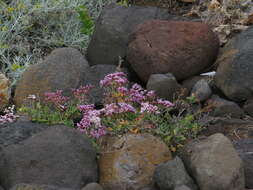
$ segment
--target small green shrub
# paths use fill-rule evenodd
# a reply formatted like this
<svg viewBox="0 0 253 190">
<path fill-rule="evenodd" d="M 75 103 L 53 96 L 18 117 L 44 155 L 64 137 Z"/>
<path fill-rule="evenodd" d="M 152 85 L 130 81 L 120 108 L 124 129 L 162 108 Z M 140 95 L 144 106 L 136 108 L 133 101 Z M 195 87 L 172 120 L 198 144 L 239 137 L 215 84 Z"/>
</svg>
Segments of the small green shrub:
<svg viewBox="0 0 253 190">
<path fill-rule="evenodd" d="M 78 15 L 79 13 L 79 18 L 82 24 L 81 28 L 81 32 L 86 35 L 90 36 L 93 32 L 94 28 L 94 22 L 89 15 L 87 8 L 84 6 L 79 6 L 77 9 Z"/>
</svg>

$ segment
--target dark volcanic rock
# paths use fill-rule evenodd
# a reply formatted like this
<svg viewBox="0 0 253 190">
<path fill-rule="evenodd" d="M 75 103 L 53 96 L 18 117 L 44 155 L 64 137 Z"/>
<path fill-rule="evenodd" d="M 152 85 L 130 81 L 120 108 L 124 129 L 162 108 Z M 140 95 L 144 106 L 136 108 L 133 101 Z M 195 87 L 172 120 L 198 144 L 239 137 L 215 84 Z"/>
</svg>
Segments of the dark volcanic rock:
<svg viewBox="0 0 253 190">
<path fill-rule="evenodd" d="M 253 151 L 253 140 L 252 138 L 250 139 L 242 139 L 234 142 L 234 145 L 236 149 L 239 154 L 239 155 L 243 161 L 245 174 L 246 187 L 250 189 L 252 189 L 253 187 Z"/>
<path fill-rule="evenodd" d="M 44 184 L 67 188 L 79 189 L 85 185 L 92 182 L 96 182 L 98 178 L 97 173 L 96 152 L 89 139 L 79 132 L 73 129 L 60 125 L 56 126 L 52 126 L 48 129 L 33 136 L 25 140 L 18 144 L 10 145 L 2 149 L 0 153 L 0 183 L 6 190 L 16 185 L 22 183 L 27 183 L 43 185 Z"/>
<path fill-rule="evenodd" d="M 219 65 L 217 71 L 215 78 L 216 85 L 220 88 L 227 97 L 233 100 L 238 101 L 243 101 L 252 97 L 253 95 L 253 66 L 252 62 L 253 58 L 253 25 L 246 30 L 242 32 L 228 43 L 221 54 L 220 58 L 218 60 Z"/>
<path fill-rule="evenodd" d="M 44 185 L 30 184 L 20 183 L 22 184 L 18 184 L 11 188 L 10 190 L 74 190 L 76 189 L 67 188 L 63 188 L 55 186 L 49 185 Z"/>
<path fill-rule="evenodd" d="M 134 70 L 145 83 L 151 74 L 158 74 L 171 73 L 175 76 L 177 80 L 183 80 L 202 72 L 213 64 L 216 58 L 219 48 L 219 41 L 216 35 L 212 31 L 208 25 L 199 22 L 173 21 L 151 20 L 137 26 L 130 37 L 127 53 L 127 60 L 131 65 Z"/>
<path fill-rule="evenodd" d="M 124 58 L 126 54 L 128 39 L 130 34 L 137 25 L 151 19 L 167 19 L 176 20 L 180 19 L 182 20 L 185 18 L 169 15 L 167 9 L 161 9 L 154 7 L 145 7 L 133 6 L 127 7 L 121 6 L 114 4 L 110 4 L 104 8 L 96 23 L 95 30 L 94 32 L 87 50 L 87 59 L 91 65 L 104 64 L 112 64 L 117 65 L 119 61 L 119 57 Z"/>
<path fill-rule="evenodd" d="M 244 174 L 243 163 L 241 159 L 238 155 L 231 142 L 228 138 L 221 134 L 217 133 L 205 139 L 201 140 L 197 140 L 187 144 L 182 152 L 182 156 L 184 163 L 190 174 L 195 180 L 201 190 L 244 190 L 245 186 L 245 179 Z"/>
<path fill-rule="evenodd" d="M 229 116 L 233 118 L 238 118 L 242 117 L 244 113 L 242 109 L 234 102 L 223 99 L 216 95 L 213 95 L 207 102 L 207 107 L 209 107 L 211 109 L 210 112 L 211 115 L 216 117 L 220 117 Z"/>
<path fill-rule="evenodd" d="M 43 124 L 36 123 L 26 120 L 28 121 L 22 121 L 18 120 L 17 122 L 13 123 L 9 123 L 4 126 L 0 126 L 0 149 L 10 145 L 17 144 L 40 132 L 43 131 L 49 127 L 51 127 L 50 126 Z"/>
<path fill-rule="evenodd" d="M 198 101 L 202 102 L 206 100 L 212 95 L 212 91 L 208 83 L 205 79 L 202 79 L 196 83 L 193 87 L 191 91 L 191 95 L 194 95 L 197 99 Z"/>
<path fill-rule="evenodd" d="M 188 174 L 181 159 L 178 157 L 175 158 L 175 159 L 159 165 L 156 169 L 154 173 L 154 180 L 157 184 L 161 190 L 172 190 L 177 187 L 185 185 L 191 187 L 191 188 L 196 190 L 197 188 L 190 176 Z"/>
<path fill-rule="evenodd" d="M 178 97 L 179 97 L 180 94 L 183 94 L 186 89 L 185 89 L 179 84 L 178 84 L 176 79 L 172 74 L 168 73 L 169 74 L 155 74 L 151 75 L 148 81 L 147 85 L 147 89 L 155 91 L 156 95 L 157 95 L 162 98 L 172 101 Z M 186 92 L 185 93 L 186 95 Z"/>
</svg>

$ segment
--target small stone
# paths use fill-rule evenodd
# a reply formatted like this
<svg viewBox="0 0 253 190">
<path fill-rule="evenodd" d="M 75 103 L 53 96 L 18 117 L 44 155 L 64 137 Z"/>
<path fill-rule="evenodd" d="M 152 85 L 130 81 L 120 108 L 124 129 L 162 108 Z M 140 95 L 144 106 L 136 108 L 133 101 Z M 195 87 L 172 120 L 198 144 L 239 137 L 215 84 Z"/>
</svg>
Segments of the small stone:
<svg viewBox="0 0 253 190">
<path fill-rule="evenodd" d="M 147 89 L 155 91 L 156 95 L 162 98 L 172 101 L 174 100 L 182 94 L 183 94 L 186 89 L 184 89 L 181 85 L 177 83 L 176 79 L 172 74 L 168 73 L 169 74 L 155 74 L 151 75 L 148 81 L 147 85 Z"/>
<path fill-rule="evenodd" d="M 181 85 L 185 88 L 186 88 L 190 93 L 192 89 L 195 84 L 202 79 L 208 78 L 205 76 L 194 76 L 192 77 L 191 77 L 181 82 Z"/>
<path fill-rule="evenodd" d="M 193 86 L 191 93 L 191 95 L 192 95 L 196 97 L 198 101 L 202 102 L 206 100 L 212 95 L 212 91 L 207 81 L 203 79 L 199 81 Z"/>
<path fill-rule="evenodd" d="M 173 189 L 179 186 L 187 185 L 188 186 L 195 190 L 197 189 L 197 187 L 194 183 L 190 176 L 188 174 L 181 159 L 178 157 L 175 158 L 175 159 L 159 165 L 155 170 L 154 175 L 154 180 L 161 190 Z"/>
</svg>

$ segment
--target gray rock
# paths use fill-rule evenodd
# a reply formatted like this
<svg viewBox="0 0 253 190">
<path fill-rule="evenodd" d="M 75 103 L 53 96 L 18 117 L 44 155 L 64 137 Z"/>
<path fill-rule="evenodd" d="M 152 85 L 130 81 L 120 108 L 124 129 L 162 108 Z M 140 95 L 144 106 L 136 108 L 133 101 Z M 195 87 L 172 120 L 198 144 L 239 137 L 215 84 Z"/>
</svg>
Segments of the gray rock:
<svg viewBox="0 0 253 190">
<path fill-rule="evenodd" d="M 8 189 L 19 183 L 44 184 L 67 188 L 71 188 L 78 189 L 89 183 L 97 181 L 97 173 L 96 152 L 89 139 L 77 131 L 61 125 L 56 126 L 52 126 L 48 129 L 29 138 L 23 141 L 19 144 L 7 146 L 0 152 L 1 161 L 0 159 L 0 177 L 1 185 L 6 189 Z"/>
<path fill-rule="evenodd" d="M 114 4 L 110 4 L 104 8 L 96 23 L 95 30 L 90 43 L 87 50 L 87 59 L 91 65 L 102 64 L 118 64 L 119 56 L 123 58 L 126 56 L 126 52 L 128 40 L 129 35 L 132 31 L 138 24 L 142 23 L 147 20 L 156 19 L 173 19 L 171 20 L 179 19 L 179 17 L 169 15 L 166 9 L 161 9 L 154 7 L 145 7 L 133 6 L 127 7 L 121 6 Z M 180 17 L 181 20 L 185 19 Z"/>
<path fill-rule="evenodd" d="M 5 124 L 5 126 L 0 126 L 0 149 L 10 145 L 17 144 L 40 132 L 43 131 L 49 127 L 48 125 L 36 123 L 29 121 L 23 121 L 19 120 L 17 121 L 18 122 Z"/>
<path fill-rule="evenodd" d="M 177 187 L 173 190 L 192 190 L 190 188 L 184 185 L 182 186 Z"/>
<path fill-rule="evenodd" d="M 252 117 L 253 117 L 253 98 L 252 98 L 248 100 L 247 100 L 244 105 L 243 107 L 244 111 Z"/>
<path fill-rule="evenodd" d="M 168 73 L 169 74 L 155 74 L 151 75 L 148 81 L 147 85 L 147 89 L 150 90 L 154 90 L 159 97 L 172 101 L 178 97 L 179 95 L 183 93 L 185 89 L 179 84 L 178 84 L 176 79 L 172 74 Z"/>
<path fill-rule="evenodd" d="M 212 95 L 212 91 L 207 81 L 203 79 L 202 79 L 198 81 L 193 87 L 191 91 L 191 95 L 193 95 L 201 102 L 205 101 L 206 100 Z"/>
<path fill-rule="evenodd" d="M 74 190 L 76 189 L 67 188 L 63 188 L 55 186 L 49 185 L 44 185 L 32 184 L 20 183 L 22 184 L 18 184 L 11 188 L 10 190 Z"/>
<path fill-rule="evenodd" d="M 195 180 L 201 190 L 244 190 L 245 184 L 245 179 L 244 174 L 243 163 L 241 159 L 238 155 L 231 142 L 228 138 L 221 134 L 217 133 L 205 139 L 201 140 L 197 140 L 190 143 L 185 146 L 182 152 L 182 157 L 186 167 L 190 174 Z"/>
<path fill-rule="evenodd" d="M 199 76 L 194 76 L 187 79 L 181 82 L 181 85 L 185 88 L 186 88 L 190 93 L 192 89 L 195 84 L 202 79 L 208 78 L 206 77 L 208 76 L 203 76 L 197 75 Z"/>
<path fill-rule="evenodd" d="M 249 139 L 242 139 L 234 142 L 234 145 L 236 149 L 239 154 L 239 155 L 243 161 L 245 174 L 245 178 L 246 186 L 248 189 L 252 189 L 253 187 L 253 151 L 253 139 L 251 138 Z"/>
<path fill-rule="evenodd" d="M 97 183 L 89 183 L 89 184 L 82 188 L 81 190 L 103 190 L 102 186 Z"/>
<path fill-rule="evenodd" d="M 211 110 L 210 115 L 217 117 L 220 117 L 229 116 L 233 118 L 238 118 L 242 117 L 244 113 L 242 109 L 234 102 L 223 99 L 216 95 L 214 95 L 207 101 L 207 105 Z"/>
<path fill-rule="evenodd" d="M 253 58 L 253 26 L 250 26 L 249 28 L 241 33 L 229 42 L 224 49 L 220 57 L 217 61 L 219 64 L 215 78 L 215 83 L 223 92 L 228 98 L 237 101 L 243 101 L 252 97 L 253 95 L 253 66 L 252 62 Z"/>
<path fill-rule="evenodd" d="M 28 95 L 34 94 L 43 97 L 45 92 L 50 92 L 58 90 L 63 90 L 65 95 L 69 95 L 72 89 L 79 87 L 82 81 L 83 81 L 89 65 L 82 55 L 78 50 L 71 48 L 60 48 L 55 50 L 41 63 L 36 64 L 29 67 L 22 75 L 20 79 L 17 84 L 15 92 L 14 101 L 17 106 L 21 106 L 24 102 Z"/>
<path fill-rule="evenodd" d="M 197 188 L 190 176 L 188 174 L 181 159 L 178 157 L 177 156 L 174 160 L 166 162 L 167 163 L 161 164 L 155 169 L 154 176 L 154 180 L 161 190 L 173 190 L 174 188 L 186 185 L 196 190 Z"/>
<path fill-rule="evenodd" d="M 1 187 L 0 185 L 0 190 L 5 190 Z"/>
</svg>

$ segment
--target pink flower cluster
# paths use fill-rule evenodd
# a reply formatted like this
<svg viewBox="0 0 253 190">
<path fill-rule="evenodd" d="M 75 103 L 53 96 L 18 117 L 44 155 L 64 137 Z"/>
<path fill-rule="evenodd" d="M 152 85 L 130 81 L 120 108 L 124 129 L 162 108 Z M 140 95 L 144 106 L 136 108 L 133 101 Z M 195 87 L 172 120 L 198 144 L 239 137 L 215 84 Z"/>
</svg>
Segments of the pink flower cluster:
<svg viewBox="0 0 253 190">
<path fill-rule="evenodd" d="M 62 95 L 62 90 L 58 90 L 55 92 L 47 92 L 44 94 L 45 98 L 45 101 L 52 103 L 56 105 L 62 105 L 68 101 L 69 99 L 70 98 Z"/>
<path fill-rule="evenodd" d="M 141 103 L 141 108 L 140 113 L 145 113 L 143 112 L 158 114 L 160 113 L 158 106 L 150 104 L 151 103 L 145 102 L 143 103 Z"/>
<path fill-rule="evenodd" d="M 101 110 L 104 115 L 107 116 L 111 116 L 115 114 L 118 114 L 130 112 L 134 113 L 136 112 L 135 108 L 131 105 L 126 103 L 120 103 L 122 102 L 115 104 L 117 103 L 106 104 L 104 109 Z"/>
<path fill-rule="evenodd" d="M 87 96 L 92 87 L 91 85 L 82 86 L 77 89 L 73 89 L 72 92 L 75 98 L 79 100 L 79 104 L 82 103 L 78 107 L 79 111 L 81 111 L 83 115 L 81 121 L 77 125 L 77 129 L 91 137 L 96 139 L 106 134 L 107 127 L 102 124 L 103 119 L 113 119 L 115 118 L 120 119 L 120 117 L 128 117 L 127 113 L 128 114 L 133 113 L 145 115 L 146 113 L 151 114 L 157 114 L 161 113 L 161 108 L 168 108 L 174 106 L 170 101 L 159 99 L 156 96 L 154 91 L 148 91 L 144 89 L 139 85 L 135 83 L 129 90 L 127 87 L 129 81 L 128 81 L 125 73 L 121 72 L 118 72 L 107 75 L 103 80 L 100 81 L 100 86 L 105 88 L 105 99 L 106 101 L 103 109 L 96 110 L 94 104 L 87 104 Z M 62 96 L 62 91 L 59 90 L 53 93 L 45 93 L 45 100 L 54 104 L 58 108 L 64 111 L 62 107 L 68 106 L 70 102 L 68 97 Z"/>
<path fill-rule="evenodd" d="M 116 86 L 123 86 L 127 84 L 128 82 L 127 78 L 125 73 L 121 72 L 114 72 L 116 73 L 108 74 L 107 77 L 106 75 L 104 79 L 100 81 L 100 86 L 102 87 L 106 87 L 111 86 L 109 87 Z"/>
<path fill-rule="evenodd" d="M 87 95 L 93 87 L 92 85 L 87 85 L 83 86 L 79 87 L 81 88 L 76 89 L 72 89 L 72 92 L 75 98 L 77 98 L 80 102 L 84 103 L 87 99 Z"/>
<path fill-rule="evenodd" d="M 157 104 L 161 105 L 168 108 L 171 107 L 175 106 L 174 105 L 174 104 L 167 100 L 157 99 Z"/>
<path fill-rule="evenodd" d="M 11 123 L 15 121 L 19 116 L 18 116 L 14 114 L 14 110 L 15 106 L 14 105 L 11 107 L 9 107 L 4 110 L 4 115 L 1 115 L 0 118 L 0 124 Z"/>
<path fill-rule="evenodd" d="M 105 135 L 106 133 L 106 127 L 101 124 L 101 120 L 100 115 L 101 115 L 101 111 L 97 110 L 94 109 L 94 105 L 90 104 L 92 105 L 80 105 L 79 108 L 82 111 L 83 115 L 82 119 L 77 125 L 79 131 L 84 133 L 93 138 L 99 139 L 98 138 Z"/>
</svg>

